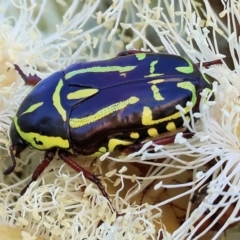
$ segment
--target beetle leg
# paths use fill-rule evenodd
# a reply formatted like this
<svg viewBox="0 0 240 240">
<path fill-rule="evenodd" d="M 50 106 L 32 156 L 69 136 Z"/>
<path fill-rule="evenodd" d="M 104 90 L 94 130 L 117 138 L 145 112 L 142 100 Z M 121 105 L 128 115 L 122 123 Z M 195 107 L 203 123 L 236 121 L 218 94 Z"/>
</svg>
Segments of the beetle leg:
<svg viewBox="0 0 240 240">
<path fill-rule="evenodd" d="M 203 67 L 207 68 L 212 65 L 218 65 L 222 64 L 222 63 L 221 59 L 219 59 L 215 60 L 206 62 L 203 62 L 202 65 Z M 195 66 L 199 68 L 200 67 L 200 63 L 196 63 Z"/>
<path fill-rule="evenodd" d="M 23 72 L 17 64 L 14 64 L 15 69 L 19 74 L 23 80 L 24 80 L 27 85 L 31 85 L 35 86 L 36 84 L 42 80 L 41 78 L 36 75 L 37 74 L 31 75 L 31 74 L 28 76 L 25 74 Z"/>
<path fill-rule="evenodd" d="M 104 186 L 102 185 L 101 181 L 97 176 L 90 172 L 85 169 L 78 164 L 73 160 L 70 158 L 74 156 L 69 152 L 65 151 L 61 149 L 60 148 L 58 154 L 61 159 L 77 172 L 82 172 L 85 178 L 94 183 L 98 186 L 99 190 L 101 191 L 103 196 L 111 203 L 111 202 L 107 193 L 105 190 Z"/>
<path fill-rule="evenodd" d="M 174 143 L 174 142 L 176 135 L 171 135 L 173 136 L 169 136 L 153 140 L 154 143 L 160 145 L 165 145 L 169 144 Z M 182 138 L 183 137 L 187 139 L 192 138 L 194 134 L 195 133 L 189 132 L 185 131 L 187 132 L 183 132 Z"/>
<path fill-rule="evenodd" d="M 167 145 L 173 143 L 175 143 L 174 142 L 176 135 L 171 135 L 173 136 L 169 136 L 157 138 L 153 140 L 154 145 L 155 144 L 162 145 Z M 129 146 L 125 148 L 122 152 L 126 154 L 130 154 L 131 153 L 139 150 L 143 147 L 144 143 L 139 143 L 141 144 L 134 144 Z M 191 132 L 183 132 L 183 133 L 182 137 L 187 138 L 187 139 L 192 137 L 195 134 Z"/>
<path fill-rule="evenodd" d="M 15 150 L 13 146 L 11 145 L 9 148 L 10 154 L 12 161 L 12 166 L 8 167 L 4 172 L 4 175 L 8 175 L 12 173 L 16 166 L 16 160 L 14 154 L 13 150 L 14 151 Z"/>
<path fill-rule="evenodd" d="M 54 158 L 56 151 L 57 150 L 50 150 L 52 151 L 47 151 L 45 154 L 44 159 L 37 167 L 33 173 L 31 181 L 28 183 L 26 187 L 24 187 L 20 193 L 21 196 L 25 193 L 27 189 L 33 181 L 36 181 L 37 179 L 46 168 L 49 164 Z"/>
<path fill-rule="evenodd" d="M 138 50 L 125 50 L 127 51 L 123 51 L 119 53 L 118 53 L 116 57 L 124 56 L 137 54 L 140 53 L 150 53 L 150 52 Z"/>
</svg>

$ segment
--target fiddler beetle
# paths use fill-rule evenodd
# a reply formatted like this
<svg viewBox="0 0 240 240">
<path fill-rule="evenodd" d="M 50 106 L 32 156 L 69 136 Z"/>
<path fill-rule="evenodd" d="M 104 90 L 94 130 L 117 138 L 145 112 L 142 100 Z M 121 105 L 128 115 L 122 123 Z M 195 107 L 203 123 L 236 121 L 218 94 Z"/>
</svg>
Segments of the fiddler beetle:
<svg viewBox="0 0 240 240">
<path fill-rule="evenodd" d="M 26 76 L 16 64 L 15 68 L 27 84 L 37 84 L 24 100 L 17 111 L 10 128 L 10 137 L 11 141 L 10 152 L 13 164 L 3 173 L 7 175 L 14 171 L 16 164 L 15 157 L 19 158 L 21 154 L 28 146 L 45 152 L 44 158 L 33 173 L 31 182 L 22 190 L 21 195 L 25 192 L 30 183 L 36 180 L 57 154 L 60 158 L 77 172 L 82 172 L 85 178 L 96 184 L 104 196 L 109 200 L 108 196 L 99 178 L 79 165 L 74 160 L 75 155 L 84 155 L 99 156 L 107 152 L 112 152 L 116 150 L 123 150 L 130 146 L 140 146 L 144 139 L 158 137 L 157 143 L 167 144 L 173 142 L 174 137 L 161 138 L 162 133 L 174 131 L 183 126 L 183 120 L 179 111 L 174 107 L 179 104 L 185 109 L 185 116 L 189 116 L 189 107 L 185 106 L 188 101 L 193 104 L 193 111 L 199 111 L 200 94 L 205 88 L 211 89 L 212 85 L 201 73 L 196 65 L 189 60 L 179 56 L 167 54 L 151 53 L 133 50 L 120 53 L 115 57 L 107 60 L 73 64 L 66 68 L 55 73 L 43 80 L 35 75 Z M 204 68 L 215 64 L 221 64 L 220 60 L 203 63 Z M 185 137 L 191 137 L 193 133 L 186 133 Z"/>
</svg>

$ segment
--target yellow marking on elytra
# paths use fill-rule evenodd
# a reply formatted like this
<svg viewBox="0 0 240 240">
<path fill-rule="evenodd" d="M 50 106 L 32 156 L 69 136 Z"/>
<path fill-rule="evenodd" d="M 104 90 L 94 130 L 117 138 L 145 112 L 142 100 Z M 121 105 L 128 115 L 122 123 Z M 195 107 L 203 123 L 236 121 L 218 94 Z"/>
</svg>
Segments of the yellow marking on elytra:
<svg viewBox="0 0 240 240">
<path fill-rule="evenodd" d="M 158 62 L 158 60 L 154 60 L 156 61 L 151 62 L 150 67 L 150 74 L 148 75 L 143 76 L 146 78 L 151 77 L 156 77 L 164 75 L 163 73 L 154 73 L 155 71 L 155 66 Z"/>
<path fill-rule="evenodd" d="M 89 156 L 93 157 L 99 157 L 105 153 L 107 152 L 107 151 L 106 147 L 103 146 L 99 148 L 98 151 L 97 151 Z"/>
<path fill-rule="evenodd" d="M 104 153 L 107 151 L 106 147 L 102 146 L 103 147 L 100 147 L 98 151 Z"/>
<path fill-rule="evenodd" d="M 61 97 L 60 92 L 63 86 L 63 81 L 61 78 L 58 83 L 53 94 L 52 98 L 53 104 L 58 112 L 61 116 L 64 122 L 66 121 L 67 117 L 66 111 L 62 106 L 61 101 Z"/>
<path fill-rule="evenodd" d="M 78 99 L 85 98 L 92 96 L 98 92 L 100 90 L 96 89 L 80 89 L 82 90 L 78 90 L 74 92 L 68 94 L 67 97 L 68 100 Z"/>
<path fill-rule="evenodd" d="M 153 91 L 153 96 L 155 100 L 160 101 L 165 99 L 161 94 L 159 91 L 159 89 L 156 85 L 152 85 L 151 87 L 152 93 Z"/>
<path fill-rule="evenodd" d="M 159 73 L 155 73 L 147 75 L 146 75 L 143 77 L 148 78 L 157 77 L 165 75 L 163 73 L 159 74 L 161 73 L 157 74 Z"/>
<path fill-rule="evenodd" d="M 187 62 L 189 65 L 189 66 L 180 67 L 176 67 L 175 69 L 180 72 L 182 73 L 189 74 L 193 72 L 194 70 L 193 65 L 189 60 L 184 58 Z"/>
<path fill-rule="evenodd" d="M 151 109 L 149 107 L 145 106 L 143 107 L 142 120 L 142 124 L 145 126 L 147 126 L 161 123 L 166 122 L 170 122 L 181 117 L 181 113 L 179 111 L 173 114 L 160 119 L 153 120 L 152 113 Z M 196 105 L 197 99 L 196 90 L 194 85 L 190 82 L 188 81 L 186 82 L 182 82 L 177 84 L 177 87 L 182 88 L 188 90 L 192 92 L 192 97 L 191 101 L 194 107 L 195 103 Z M 189 112 L 190 111 L 190 107 L 187 106 L 183 109 L 185 110 L 185 114 Z"/>
<path fill-rule="evenodd" d="M 157 124 L 173 120 L 173 119 L 177 119 L 177 118 L 181 117 L 181 116 L 180 112 L 176 112 L 176 113 L 166 117 L 160 119 L 154 120 L 153 121 L 152 112 L 150 108 L 145 106 L 143 109 L 142 120 L 142 124 L 146 126 L 150 125 Z"/>
<path fill-rule="evenodd" d="M 138 139 L 139 137 L 139 133 L 137 132 L 131 132 L 130 135 L 131 138 L 134 139 Z"/>
<path fill-rule="evenodd" d="M 170 132 L 175 131 L 176 130 L 176 126 L 174 122 L 168 122 L 167 127 L 166 125 L 166 129 Z"/>
<path fill-rule="evenodd" d="M 202 76 L 205 81 L 209 84 L 211 84 L 209 80 L 205 74 L 203 73 L 202 72 Z"/>
<path fill-rule="evenodd" d="M 103 155 L 105 153 L 100 152 L 96 151 L 98 152 L 94 152 L 93 154 L 89 155 L 89 157 L 99 157 Z"/>
<path fill-rule="evenodd" d="M 30 106 L 27 110 L 22 113 L 21 115 L 28 113 L 30 113 L 34 111 L 38 108 L 43 105 L 43 102 L 39 102 L 39 103 L 34 104 Z"/>
<path fill-rule="evenodd" d="M 212 89 L 209 88 L 204 88 L 203 90 L 205 91 L 204 97 L 202 97 L 202 100 L 204 104 L 207 103 L 207 98 L 209 98 L 207 97 L 208 94 L 210 94 L 212 90 Z M 205 95 L 206 93 L 207 95 Z M 206 96 L 206 97 L 205 97 Z"/>
<path fill-rule="evenodd" d="M 144 60 L 146 57 L 146 53 L 138 53 L 134 56 L 136 56 L 138 60 Z"/>
<path fill-rule="evenodd" d="M 150 84 L 156 84 L 166 81 L 163 79 L 156 79 L 151 81 L 147 82 Z"/>
<path fill-rule="evenodd" d="M 213 90 L 209 88 L 204 88 L 204 89 L 207 93 L 208 94 Z"/>
<path fill-rule="evenodd" d="M 154 60 L 156 61 L 151 62 L 150 67 L 150 74 L 153 74 L 155 71 L 155 66 L 158 62 L 158 60 Z"/>
<path fill-rule="evenodd" d="M 108 150 L 109 152 L 113 152 L 118 145 L 127 146 L 133 144 L 133 142 L 127 141 L 116 139 L 112 138 L 114 139 L 110 139 L 108 143 Z"/>
<path fill-rule="evenodd" d="M 92 67 L 80 69 L 73 71 L 70 72 L 65 75 L 65 79 L 68 80 L 76 75 L 87 73 L 94 73 L 117 72 L 122 73 L 131 71 L 137 67 L 135 66 L 104 66 L 106 67 L 100 66 L 95 66 L 93 67 Z"/>
<path fill-rule="evenodd" d="M 14 117 L 14 124 L 16 128 L 17 131 L 21 137 L 21 138 L 27 142 L 32 145 L 33 148 L 40 150 L 45 150 L 50 149 L 54 147 L 57 147 L 67 149 L 70 147 L 70 144 L 68 140 L 60 137 L 49 136 L 38 134 L 40 133 L 28 132 L 23 132 L 19 126 L 18 123 L 18 118 L 16 117 Z M 41 144 L 37 144 L 38 142 L 40 143 L 41 141 Z"/>
<path fill-rule="evenodd" d="M 195 103 L 196 105 L 197 99 L 197 95 L 195 86 L 189 81 L 185 81 L 187 82 L 179 82 L 177 85 L 177 87 L 182 88 L 186 90 L 190 90 L 188 91 L 192 92 L 192 97 L 191 101 L 194 107 Z"/>
<path fill-rule="evenodd" d="M 153 128 L 149 128 L 147 131 L 149 136 L 152 137 L 157 137 L 159 134 L 157 130 L 158 129 Z"/>
<path fill-rule="evenodd" d="M 69 124 L 72 128 L 76 128 L 81 127 L 85 125 L 90 124 L 99 120 L 110 114 L 118 111 L 122 109 L 123 109 L 129 105 L 134 104 L 139 101 L 139 98 L 133 96 L 128 99 L 124 101 L 120 101 L 100 110 L 94 114 L 86 117 L 80 118 L 70 118 Z"/>
</svg>

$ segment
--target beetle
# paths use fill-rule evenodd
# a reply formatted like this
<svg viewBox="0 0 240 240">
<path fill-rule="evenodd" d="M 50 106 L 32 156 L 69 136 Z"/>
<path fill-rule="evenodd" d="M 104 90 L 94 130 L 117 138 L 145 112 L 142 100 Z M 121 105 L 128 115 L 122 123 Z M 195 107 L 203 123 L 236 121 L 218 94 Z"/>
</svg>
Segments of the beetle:
<svg viewBox="0 0 240 240">
<path fill-rule="evenodd" d="M 22 196 L 31 182 L 35 181 L 56 155 L 76 171 L 82 172 L 85 178 L 95 183 L 108 200 L 108 196 L 98 177 L 82 167 L 74 161 L 75 155 L 84 155 L 99 156 L 107 152 L 112 152 L 116 150 L 123 150 L 132 145 L 140 146 L 143 140 L 159 136 L 160 143 L 162 133 L 174 131 L 183 126 L 183 120 L 179 111 L 174 107 L 179 103 L 185 110 L 185 116 L 189 116 L 190 109 L 185 105 L 189 101 L 193 103 L 193 111 L 199 111 L 200 93 L 204 89 L 211 89 L 212 85 L 201 73 L 196 65 L 189 60 L 179 56 L 167 54 L 151 53 L 131 50 L 119 53 L 116 57 L 106 60 L 73 64 L 66 68 L 55 73 L 43 80 L 34 75 L 26 76 L 17 64 L 15 68 L 27 84 L 37 85 L 22 102 L 14 118 L 10 128 L 10 138 L 12 144 L 9 149 L 13 164 L 3 173 L 7 175 L 14 171 L 16 164 L 15 157 L 19 158 L 21 154 L 28 146 L 45 152 L 44 159 L 37 167 L 29 184 L 21 192 Z M 203 67 L 207 67 L 221 62 L 218 60 L 204 63 Z M 173 142 L 174 137 L 170 137 L 162 141 L 165 144 Z M 186 133 L 186 137 L 191 137 L 193 133 Z"/>
</svg>

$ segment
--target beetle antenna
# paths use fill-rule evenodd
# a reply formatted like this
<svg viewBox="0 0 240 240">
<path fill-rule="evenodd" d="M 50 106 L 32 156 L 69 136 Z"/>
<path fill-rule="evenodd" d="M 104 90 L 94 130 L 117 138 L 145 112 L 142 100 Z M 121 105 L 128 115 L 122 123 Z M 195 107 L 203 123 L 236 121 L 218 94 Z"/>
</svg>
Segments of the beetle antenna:
<svg viewBox="0 0 240 240">
<path fill-rule="evenodd" d="M 42 80 L 42 79 L 35 74 L 34 75 L 30 74 L 29 75 L 28 77 L 26 74 L 24 74 L 20 67 L 16 64 L 14 64 L 15 69 L 19 74 L 23 80 L 24 80 L 27 85 L 31 85 L 35 86 L 36 84 Z"/>
<path fill-rule="evenodd" d="M 10 154 L 12 161 L 12 166 L 8 167 L 4 172 L 4 175 L 8 175 L 12 173 L 16 166 L 16 161 L 15 156 L 13 151 L 16 149 L 11 145 L 9 148 L 10 152 Z"/>
</svg>

